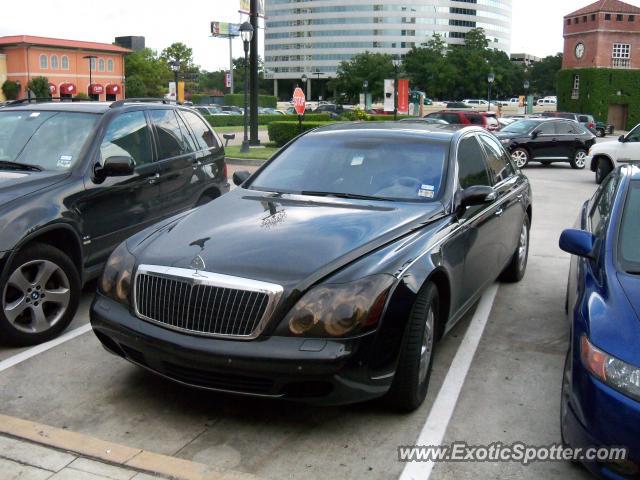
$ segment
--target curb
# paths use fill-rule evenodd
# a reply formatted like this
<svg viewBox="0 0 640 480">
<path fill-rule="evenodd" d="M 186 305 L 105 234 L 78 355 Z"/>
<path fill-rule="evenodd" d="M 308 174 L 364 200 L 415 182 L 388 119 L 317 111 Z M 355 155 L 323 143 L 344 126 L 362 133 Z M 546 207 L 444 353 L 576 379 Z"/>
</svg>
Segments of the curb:
<svg viewBox="0 0 640 480">
<path fill-rule="evenodd" d="M 254 159 L 242 159 L 238 158 L 226 157 L 225 159 L 226 163 L 230 165 L 247 166 L 262 166 L 268 160 Z"/>
<path fill-rule="evenodd" d="M 78 456 L 91 458 L 121 467 L 181 480 L 258 480 L 254 475 L 231 470 L 223 470 L 204 464 L 152 452 L 102 440 L 79 433 L 0 414 L 0 433 L 8 436 L 64 451 L 69 452 Z"/>
</svg>

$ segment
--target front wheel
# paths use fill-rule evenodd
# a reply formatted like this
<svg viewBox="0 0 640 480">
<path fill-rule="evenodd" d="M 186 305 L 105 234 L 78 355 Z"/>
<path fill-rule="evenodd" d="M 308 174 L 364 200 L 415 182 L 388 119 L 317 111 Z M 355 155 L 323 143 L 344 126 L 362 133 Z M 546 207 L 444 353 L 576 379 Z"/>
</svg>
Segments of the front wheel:
<svg viewBox="0 0 640 480">
<path fill-rule="evenodd" d="M 574 156 L 570 163 L 571 163 L 571 167 L 574 169 L 584 169 L 586 165 L 586 160 L 588 155 L 586 151 L 582 149 L 580 149 L 576 151 Z"/>
<path fill-rule="evenodd" d="M 0 338 L 4 338 L 13 344 L 24 346 L 38 344 L 54 338 L 68 326 L 77 311 L 81 290 L 80 279 L 77 269 L 69 257 L 56 248 L 43 244 L 33 244 L 17 254 L 11 265 L 6 283 L 2 288 L 2 310 L 0 314 Z"/>
<path fill-rule="evenodd" d="M 528 216 L 525 216 L 525 219 L 522 225 L 517 248 L 512 257 L 510 262 L 500 276 L 500 280 L 510 283 L 517 283 L 524 277 L 526 270 L 528 261 L 529 249 L 529 244 L 530 226 Z"/>
<path fill-rule="evenodd" d="M 517 167 L 521 169 L 527 166 L 530 160 L 528 151 L 522 148 L 516 148 L 511 154 L 513 160 Z"/>
<path fill-rule="evenodd" d="M 602 138 L 606 136 L 605 130 L 603 129 L 597 129 L 596 134 L 597 137 Z"/>
<path fill-rule="evenodd" d="M 411 412 L 420 407 L 426 397 L 431 373 L 436 334 L 436 328 L 439 322 L 439 295 L 437 287 L 430 282 L 420 291 L 414 305 L 403 336 L 401 352 L 395 376 L 391 388 L 387 394 L 386 399 L 391 406 L 402 412 Z"/>
</svg>

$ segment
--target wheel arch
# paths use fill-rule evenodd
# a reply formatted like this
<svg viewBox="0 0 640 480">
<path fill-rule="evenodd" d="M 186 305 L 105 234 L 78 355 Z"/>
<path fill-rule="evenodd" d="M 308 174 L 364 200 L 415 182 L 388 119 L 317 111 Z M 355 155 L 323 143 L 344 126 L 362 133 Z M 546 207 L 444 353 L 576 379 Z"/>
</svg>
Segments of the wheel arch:
<svg viewBox="0 0 640 480">
<path fill-rule="evenodd" d="M 451 285 L 448 274 L 446 272 L 443 268 L 437 268 L 431 273 L 423 283 L 421 289 L 425 288 L 429 283 L 433 283 L 437 287 L 440 304 L 440 318 L 438 319 L 437 334 L 436 340 L 439 340 L 443 335 L 449 318 L 451 307 Z"/>
<path fill-rule="evenodd" d="M 590 168 L 592 172 L 595 172 L 597 168 L 598 160 L 603 159 L 609 162 L 612 171 L 615 167 L 615 165 L 612 159 L 609 155 L 603 154 L 597 154 L 592 157 Z"/>
<path fill-rule="evenodd" d="M 215 186 L 210 186 L 201 192 L 198 200 L 198 204 L 204 198 L 211 198 L 211 200 L 213 200 L 221 196 L 221 192 L 219 188 Z"/>
</svg>

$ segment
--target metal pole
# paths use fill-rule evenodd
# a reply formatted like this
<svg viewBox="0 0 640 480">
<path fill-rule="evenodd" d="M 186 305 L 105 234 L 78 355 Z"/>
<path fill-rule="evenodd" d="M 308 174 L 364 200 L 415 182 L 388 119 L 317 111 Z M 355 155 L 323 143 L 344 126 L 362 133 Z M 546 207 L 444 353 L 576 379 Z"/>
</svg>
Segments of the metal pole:
<svg viewBox="0 0 640 480">
<path fill-rule="evenodd" d="M 241 153 L 249 153 L 249 93 L 248 70 L 248 66 L 249 58 L 248 60 L 249 46 L 245 41 L 244 48 L 245 57 L 244 68 L 244 137 L 241 149 Z"/>
<path fill-rule="evenodd" d="M 251 115 L 251 145 L 255 146 L 260 145 L 258 125 L 258 104 L 259 98 L 258 94 L 259 82 L 258 70 L 259 42 L 259 20 L 258 16 L 259 0 L 250 0 L 250 22 L 254 29 L 254 33 L 251 43 L 251 59 L 250 57 L 251 67 L 250 81 L 251 87 L 251 99 L 250 103 Z"/>
<path fill-rule="evenodd" d="M 493 83 L 489 82 L 488 91 L 488 106 L 487 111 L 490 111 L 491 109 L 491 94 L 492 84 Z"/>
<path fill-rule="evenodd" d="M 230 94 L 234 94 L 234 77 L 233 50 L 233 39 L 234 37 L 230 35 L 229 37 L 229 41 L 230 63 L 230 70 L 229 68 L 230 76 Z"/>
<path fill-rule="evenodd" d="M 178 103 L 178 96 L 179 98 L 178 91 L 178 78 L 179 80 L 178 69 L 174 70 L 174 74 L 175 90 L 175 100 L 176 106 Z"/>
<path fill-rule="evenodd" d="M 394 89 L 394 121 L 397 121 L 398 107 L 398 82 L 399 70 L 398 66 L 395 66 L 395 70 Z"/>
</svg>

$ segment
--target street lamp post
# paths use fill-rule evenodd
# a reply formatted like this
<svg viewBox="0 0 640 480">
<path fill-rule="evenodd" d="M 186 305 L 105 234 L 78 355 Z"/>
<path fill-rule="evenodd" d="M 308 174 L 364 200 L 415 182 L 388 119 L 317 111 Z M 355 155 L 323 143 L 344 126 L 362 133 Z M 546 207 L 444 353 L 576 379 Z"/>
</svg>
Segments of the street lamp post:
<svg viewBox="0 0 640 480">
<path fill-rule="evenodd" d="M 495 75 L 492 71 L 488 76 L 487 81 L 488 79 L 488 108 L 487 112 L 491 110 L 491 98 L 492 86 L 495 81 Z"/>
<path fill-rule="evenodd" d="M 399 57 L 396 56 L 393 60 L 393 64 L 395 72 L 394 87 L 394 121 L 397 121 L 398 107 L 398 85 L 399 69 L 401 65 L 401 61 Z"/>
<path fill-rule="evenodd" d="M 363 82 L 364 94 L 364 109 L 366 112 L 367 108 L 367 104 L 368 90 L 369 84 L 368 80 L 364 80 Z"/>
<path fill-rule="evenodd" d="M 254 33 L 254 29 L 250 22 L 244 22 L 240 27 L 240 34 L 243 42 L 245 59 L 244 60 L 244 136 L 241 151 L 243 153 L 249 153 L 249 137 L 248 133 L 249 127 L 249 95 L 248 66 L 249 58 L 248 60 L 250 46 Z"/>
<path fill-rule="evenodd" d="M 89 61 L 89 86 L 91 86 L 93 82 L 92 81 L 92 77 L 93 63 L 98 57 L 94 55 L 88 55 L 83 57 L 83 59 L 88 59 Z"/>
<path fill-rule="evenodd" d="M 523 86 L 525 90 L 526 94 L 525 107 L 525 113 L 527 114 L 531 113 L 529 111 L 529 96 L 530 98 L 529 92 L 530 84 L 529 80 L 525 80 Z"/>
<path fill-rule="evenodd" d="M 177 60 L 170 62 L 170 67 L 174 74 L 175 92 L 175 102 L 177 105 L 178 101 L 178 90 L 179 74 L 181 63 Z"/>
</svg>

